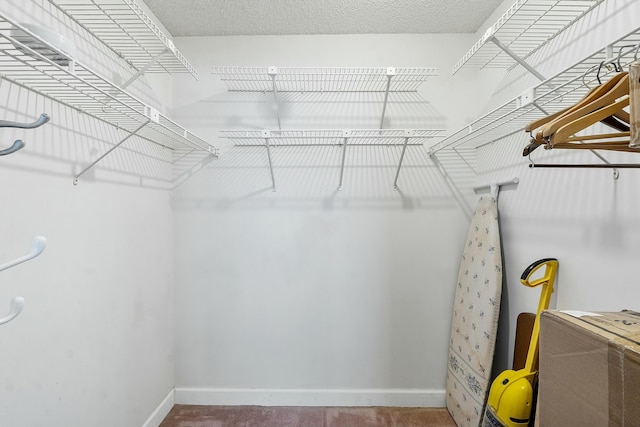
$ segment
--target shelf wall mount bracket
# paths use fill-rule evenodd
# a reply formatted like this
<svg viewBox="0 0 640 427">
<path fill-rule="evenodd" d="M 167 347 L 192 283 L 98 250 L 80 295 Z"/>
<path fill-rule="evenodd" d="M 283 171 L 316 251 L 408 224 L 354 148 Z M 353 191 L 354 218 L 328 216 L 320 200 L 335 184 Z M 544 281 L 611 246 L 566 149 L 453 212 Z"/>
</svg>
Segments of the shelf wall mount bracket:
<svg viewBox="0 0 640 427">
<path fill-rule="evenodd" d="M 148 119 L 137 128 L 131 132 L 124 138 L 112 147 L 106 152 L 86 167 L 80 172 L 74 176 L 73 184 L 78 186 L 79 178 L 82 176 L 112 152 L 129 139 L 135 135 L 140 131 L 148 124 L 152 121 L 152 119 Z"/>
<path fill-rule="evenodd" d="M 399 178 L 400 172 L 402 166 L 406 151 L 409 139 L 416 133 L 411 130 L 405 130 L 405 134 L 403 146 L 401 153 L 400 158 L 396 172 L 393 187 L 394 191 L 398 191 L 398 187 L 397 183 Z"/>
<path fill-rule="evenodd" d="M 341 159 L 341 167 L 340 171 L 339 184 L 337 190 L 339 191 L 343 191 L 343 186 L 344 170 L 346 158 L 346 151 L 349 137 L 351 136 L 351 130 L 343 130 L 343 147 Z"/>
<path fill-rule="evenodd" d="M 492 42 L 499 48 L 508 55 L 519 64 L 541 81 L 543 82 L 548 80 L 534 68 L 529 64 L 522 58 L 514 52 L 505 44 L 500 41 L 495 35 L 496 30 L 495 26 L 491 26 L 485 33 L 483 37 L 484 42 Z"/>
<path fill-rule="evenodd" d="M 271 152 L 271 148 L 270 144 L 271 132 L 268 130 L 262 130 L 262 136 L 265 141 L 265 145 L 268 159 L 270 174 L 272 182 L 272 192 L 276 192 L 277 190 L 274 173 Z"/>
<path fill-rule="evenodd" d="M 448 173 L 445 167 L 444 167 L 435 153 L 431 153 L 428 155 L 437 168 L 438 171 L 441 175 L 445 183 L 449 188 L 451 192 L 466 218 L 469 220 L 473 217 L 473 210 L 451 177 Z"/>
<path fill-rule="evenodd" d="M 380 123 L 379 129 L 383 129 L 384 120 L 387 106 L 388 102 L 388 98 L 392 79 L 396 74 L 396 67 L 388 67 L 386 72 L 387 80 L 385 92 L 383 105 Z"/>
<path fill-rule="evenodd" d="M 168 47 L 160 52 L 155 56 L 151 59 L 149 61 L 145 66 L 132 75 L 129 79 L 118 87 L 123 90 L 126 88 L 142 76 L 153 66 L 161 60 L 159 59 L 172 52 Z"/>
<path fill-rule="evenodd" d="M 279 130 L 282 130 L 281 124 L 280 111 L 280 106 L 278 97 L 278 93 L 276 81 L 276 78 L 278 74 L 278 68 L 274 66 L 269 66 L 267 72 L 267 74 L 271 77 L 272 83 L 272 91 L 274 99 L 274 108 L 276 115 Z"/>
</svg>

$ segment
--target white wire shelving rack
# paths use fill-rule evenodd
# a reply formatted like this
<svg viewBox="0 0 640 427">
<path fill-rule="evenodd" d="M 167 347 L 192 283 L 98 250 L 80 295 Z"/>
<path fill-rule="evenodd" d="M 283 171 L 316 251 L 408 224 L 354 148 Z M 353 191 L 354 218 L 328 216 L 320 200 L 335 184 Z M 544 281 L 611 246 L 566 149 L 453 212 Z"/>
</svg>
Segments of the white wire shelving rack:
<svg viewBox="0 0 640 427">
<path fill-rule="evenodd" d="M 387 106 L 389 93 L 408 92 L 416 92 L 421 84 L 427 81 L 430 77 L 438 75 L 438 68 L 379 67 L 251 67 L 219 66 L 213 68 L 212 73 L 220 78 L 231 92 L 272 92 L 277 108 L 278 106 L 278 92 L 317 92 L 321 93 L 344 92 L 374 92 L 385 93 L 382 108 L 379 129 L 383 127 Z M 280 108 L 276 109 L 278 128 L 281 129 Z"/>
<path fill-rule="evenodd" d="M 273 90 L 274 82 L 279 92 L 396 92 L 416 91 L 420 85 L 430 77 L 438 75 L 438 68 L 365 67 L 356 68 L 342 67 L 246 67 L 219 66 L 213 68 L 213 74 L 218 75 L 231 91 L 251 91 L 263 92 Z"/>
<path fill-rule="evenodd" d="M 128 139 L 135 135 L 148 141 L 172 149 L 178 147 L 187 147 L 194 150 L 201 150 L 217 156 L 219 151 L 204 140 L 195 135 L 95 72 L 79 63 L 57 48 L 6 16 L 0 12 L 0 77 L 55 101 L 107 123 L 127 132 L 127 136 L 92 163 L 74 176 L 74 184 L 86 172 Z"/>
<path fill-rule="evenodd" d="M 547 79 L 526 62 L 531 55 L 603 1 L 604 0 L 518 0 L 500 18 L 472 47 L 453 67 L 453 74 L 457 73 L 463 66 L 472 66 L 478 68 L 509 68 L 516 64 L 520 64 L 526 69 L 542 81 Z"/>
<path fill-rule="evenodd" d="M 340 146 L 342 150 L 338 190 L 343 190 L 345 164 L 348 147 L 369 146 L 401 147 L 401 152 L 394 180 L 393 187 L 397 190 L 397 184 L 407 148 L 413 146 L 423 146 L 426 141 L 442 137 L 444 130 L 436 129 L 425 130 L 381 129 L 350 129 L 346 130 L 328 129 L 316 130 L 222 130 L 218 133 L 221 138 L 230 140 L 237 146 L 265 146 L 267 154 L 272 183 L 273 192 L 277 190 L 272 157 L 272 148 L 295 146 Z"/>
<path fill-rule="evenodd" d="M 156 25 L 135 0 L 50 0 L 48 1 L 62 11 L 71 19 L 101 41 L 138 71 L 134 78 L 146 72 L 189 73 L 197 80 L 198 74 L 194 68 L 175 46 L 172 40 Z"/>
<path fill-rule="evenodd" d="M 469 125 L 455 132 L 430 148 L 430 156 L 437 156 L 445 150 L 471 149 L 471 151 L 507 138 L 518 133 L 524 132 L 525 126 L 535 120 L 561 110 L 574 104 L 586 94 L 589 88 L 598 84 L 597 78 L 605 80 L 608 74 L 615 72 L 614 64 L 625 65 L 634 60 L 640 45 L 640 27 L 625 36 L 609 44 L 524 93 L 500 106 L 476 120 Z"/>
</svg>

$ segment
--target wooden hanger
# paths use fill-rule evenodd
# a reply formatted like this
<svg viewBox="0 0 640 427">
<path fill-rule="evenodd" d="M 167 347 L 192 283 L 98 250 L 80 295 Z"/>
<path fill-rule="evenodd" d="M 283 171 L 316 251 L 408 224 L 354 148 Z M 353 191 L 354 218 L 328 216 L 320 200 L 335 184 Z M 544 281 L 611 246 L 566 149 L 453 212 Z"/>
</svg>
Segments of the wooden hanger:
<svg viewBox="0 0 640 427">
<path fill-rule="evenodd" d="M 554 149 L 577 149 L 600 150 L 620 151 L 627 152 L 640 152 L 640 149 L 636 148 L 629 147 L 629 139 L 624 141 L 603 142 L 583 144 L 569 143 L 561 143 L 554 145 Z"/>
<path fill-rule="evenodd" d="M 534 130 L 579 108 L 601 96 L 613 88 L 627 73 L 619 73 L 615 75 L 608 81 L 590 89 L 584 97 L 577 103 L 558 112 L 532 122 L 525 126 L 525 131 L 530 132 Z"/>
<path fill-rule="evenodd" d="M 523 156 L 527 156 L 541 145 L 545 144 L 544 133 L 545 125 L 550 126 L 549 123 L 553 123 L 557 120 L 583 108 L 609 92 L 617 86 L 626 75 L 628 79 L 628 73 L 624 72 L 615 75 L 606 82 L 590 89 L 584 97 L 577 103 L 573 105 L 555 113 L 534 121 L 525 126 L 524 130 L 531 133 L 532 137 L 529 144 L 523 149 Z M 606 117 L 601 121 L 605 124 L 615 129 L 622 131 L 628 131 L 630 119 L 627 111 L 621 110 L 613 116 Z M 538 132 L 534 135 L 532 131 L 540 127 Z"/>
<path fill-rule="evenodd" d="M 573 108 L 573 106 L 571 106 L 552 114 L 531 122 L 524 127 L 525 132 L 531 132 L 536 129 L 557 118 L 563 115 Z"/>
<path fill-rule="evenodd" d="M 590 101 L 585 100 L 578 103 L 575 109 L 545 125 L 542 130 L 543 138 L 549 138 L 561 128 L 566 125 L 574 121 L 587 116 L 591 113 L 611 105 L 615 103 L 617 99 L 626 96 L 628 99 L 629 89 L 629 78 L 628 73 L 620 73 L 621 76 L 615 79 L 617 83 L 607 91 L 594 91 L 593 95 L 597 92 L 600 96 L 590 96 Z M 621 112 L 623 108 L 615 108 L 610 115 Z M 603 116 L 599 113 L 597 116 L 602 118 L 597 121 L 610 117 L 609 115 Z M 608 83 L 614 79 L 611 79 Z"/>
<path fill-rule="evenodd" d="M 607 139 L 620 138 L 626 138 L 630 137 L 630 130 L 625 132 L 621 132 L 606 134 L 589 135 L 581 136 L 572 136 L 567 138 L 567 141 L 572 142 L 581 142 L 593 140 Z"/>
<path fill-rule="evenodd" d="M 608 126 L 621 132 L 626 132 L 630 130 L 630 125 L 629 121 L 621 120 L 618 115 L 625 117 L 625 113 L 628 117 L 628 113 L 624 110 L 621 110 L 620 112 L 606 118 L 600 122 Z"/>
<path fill-rule="evenodd" d="M 573 135 L 579 132 L 609 116 L 621 110 L 629 105 L 629 100 L 628 89 L 627 94 L 618 100 L 606 106 L 570 121 L 563 120 L 560 127 L 554 132 L 546 138 L 547 141 L 552 148 L 557 143 L 565 142 Z"/>
</svg>

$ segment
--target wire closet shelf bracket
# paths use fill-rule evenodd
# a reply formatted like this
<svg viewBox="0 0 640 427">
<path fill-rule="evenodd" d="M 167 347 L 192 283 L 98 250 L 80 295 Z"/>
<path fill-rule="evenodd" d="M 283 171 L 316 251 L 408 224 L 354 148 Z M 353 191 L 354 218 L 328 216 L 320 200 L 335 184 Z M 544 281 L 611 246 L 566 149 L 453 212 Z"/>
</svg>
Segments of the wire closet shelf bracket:
<svg viewBox="0 0 640 427">
<path fill-rule="evenodd" d="M 373 129 L 325 130 L 263 130 L 259 131 L 227 130 L 220 131 L 220 137 L 232 141 L 237 146 L 265 146 L 268 159 L 273 191 L 277 190 L 272 157 L 272 147 L 303 146 L 341 146 L 341 160 L 338 187 L 339 191 L 343 190 L 345 163 L 347 155 L 347 147 L 360 146 L 375 146 L 402 147 L 393 184 L 393 189 L 398 190 L 398 182 L 407 147 L 416 146 L 423 146 L 424 142 L 436 138 L 441 138 L 444 130 L 423 130 Z"/>
<path fill-rule="evenodd" d="M 469 149 L 474 152 L 479 148 L 501 141 L 520 133 L 524 134 L 525 127 L 535 120 L 573 105 L 583 98 L 588 89 L 598 84 L 598 79 L 605 79 L 619 68 L 627 65 L 635 60 L 640 44 L 640 27 L 562 71 L 511 100 L 498 107 L 431 147 L 430 156 L 436 156 L 444 150 L 456 152 Z M 637 167 L 637 165 L 609 165 L 604 157 L 593 151 L 604 163 L 591 165 L 563 165 L 567 167 Z M 534 167 L 541 166 L 532 163 Z"/>
<path fill-rule="evenodd" d="M 0 12 L 0 76 L 5 79 L 78 111 L 123 130 L 127 133 L 126 137 L 74 177 L 74 184 L 86 172 L 125 141 L 135 135 L 149 142 L 171 149 L 178 147 L 187 147 L 193 150 L 202 150 L 217 157 L 218 152 L 216 148 L 168 118 L 151 106 L 146 104 L 65 53 L 15 21 Z"/>
<path fill-rule="evenodd" d="M 545 77 L 527 63 L 527 59 L 534 53 L 604 0 L 518 0 L 498 19 L 454 66 L 452 71 L 454 75 L 465 66 L 481 68 L 509 68 L 516 64 L 521 65 L 540 80 L 545 81 Z"/>
<path fill-rule="evenodd" d="M 378 67 L 274 67 L 245 67 L 219 66 L 213 68 L 213 74 L 218 76 L 226 85 L 231 92 L 256 92 L 273 93 L 276 109 L 278 129 L 282 130 L 278 94 L 282 92 L 317 92 L 321 93 L 342 92 L 374 92 L 385 93 L 378 127 L 382 130 L 388 103 L 389 93 L 398 92 L 416 92 L 419 86 L 430 77 L 438 75 L 438 68 Z"/>
<path fill-rule="evenodd" d="M 134 0 L 50 0 L 48 1 L 62 11 L 75 22 L 101 41 L 129 63 L 133 67 L 141 72 L 182 73 L 189 73 L 197 80 L 198 74 L 196 70 L 176 47 L 173 42 L 145 12 L 143 8 Z"/>
<path fill-rule="evenodd" d="M 389 94 L 403 92 L 416 92 L 421 84 L 430 77 L 438 75 L 438 68 L 368 67 L 351 68 L 346 67 L 244 67 L 220 66 L 214 68 L 212 73 L 218 76 L 227 85 L 229 92 L 252 92 L 273 93 L 278 129 L 274 130 L 223 130 L 219 133 L 221 138 L 230 140 L 237 146 L 265 146 L 268 159 L 273 191 L 277 190 L 272 157 L 272 148 L 280 146 L 302 146 L 337 145 L 342 148 L 338 190 L 343 190 L 345 164 L 348 146 L 382 145 L 402 147 L 393 185 L 396 190 L 407 147 L 423 145 L 424 141 L 442 137 L 444 129 L 383 129 Z M 320 130 L 306 129 L 282 129 L 277 95 L 282 92 L 312 92 L 321 93 L 344 92 L 375 92 L 384 94 L 381 110 L 378 129 L 324 129 Z"/>
</svg>

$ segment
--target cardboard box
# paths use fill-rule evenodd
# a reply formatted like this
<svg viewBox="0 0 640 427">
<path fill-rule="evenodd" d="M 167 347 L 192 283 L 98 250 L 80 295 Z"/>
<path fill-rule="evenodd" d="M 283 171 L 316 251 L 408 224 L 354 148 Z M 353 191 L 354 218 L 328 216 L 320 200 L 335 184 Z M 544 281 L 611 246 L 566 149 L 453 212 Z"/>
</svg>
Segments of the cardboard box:
<svg viewBox="0 0 640 427">
<path fill-rule="evenodd" d="M 640 313 L 631 311 L 598 313 L 546 311 L 541 314 L 539 387 L 538 402 L 539 409 L 538 416 L 541 427 L 583 427 L 590 426 L 597 427 L 640 426 Z"/>
</svg>

